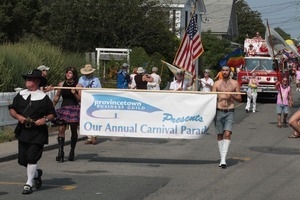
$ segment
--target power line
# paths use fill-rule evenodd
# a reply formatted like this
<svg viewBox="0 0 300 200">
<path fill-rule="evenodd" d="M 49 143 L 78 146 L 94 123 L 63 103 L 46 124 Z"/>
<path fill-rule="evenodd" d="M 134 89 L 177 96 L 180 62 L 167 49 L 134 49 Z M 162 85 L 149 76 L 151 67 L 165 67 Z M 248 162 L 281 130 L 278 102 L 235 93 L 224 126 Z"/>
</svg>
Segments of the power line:
<svg viewBox="0 0 300 200">
<path fill-rule="evenodd" d="M 295 1 L 293 1 L 277 3 L 271 2 L 268 4 L 259 4 L 259 6 L 255 5 L 251 6 L 250 8 L 257 11 L 261 14 L 262 18 L 268 18 L 268 20 L 271 26 L 274 27 L 274 26 L 279 27 L 289 34 L 294 36 L 296 35 L 300 35 L 300 12 L 299 8 L 300 2 L 299 0 Z M 248 4 L 253 2 L 252 0 L 248 0 Z"/>
</svg>

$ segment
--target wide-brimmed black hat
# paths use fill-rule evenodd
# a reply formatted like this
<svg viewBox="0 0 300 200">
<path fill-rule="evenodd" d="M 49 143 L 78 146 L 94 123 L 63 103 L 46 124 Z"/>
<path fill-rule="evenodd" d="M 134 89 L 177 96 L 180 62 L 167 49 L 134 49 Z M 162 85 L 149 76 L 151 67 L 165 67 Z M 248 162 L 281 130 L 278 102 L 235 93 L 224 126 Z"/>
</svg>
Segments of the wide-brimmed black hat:
<svg viewBox="0 0 300 200">
<path fill-rule="evenodd" d="M 40 80 L 40 85 L 38 86 L 46 86 L 47 84 L 47 80 L 46 78 L 42 76 L 42 72 L 41 71 L 37 69 L 34 69 L 29 71 L 28 70 L 27 74 L 21 76 L 25 79 L 25 80 L 29 78 L 39 78 Z"/>
</svg>

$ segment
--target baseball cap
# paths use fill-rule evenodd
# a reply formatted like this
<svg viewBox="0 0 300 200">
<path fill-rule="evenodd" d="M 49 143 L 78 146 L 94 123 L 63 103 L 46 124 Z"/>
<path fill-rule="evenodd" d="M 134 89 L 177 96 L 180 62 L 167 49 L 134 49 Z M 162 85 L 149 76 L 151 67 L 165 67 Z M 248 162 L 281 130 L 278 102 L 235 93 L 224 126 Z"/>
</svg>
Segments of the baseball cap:
<svg viewBox="0 0 300 200">
<path fill-rule="evenodd" d="M 122 68 L 126 68 L 130 66 L 126 63 L 123 63 L 122 66 Z"/>
</svg>

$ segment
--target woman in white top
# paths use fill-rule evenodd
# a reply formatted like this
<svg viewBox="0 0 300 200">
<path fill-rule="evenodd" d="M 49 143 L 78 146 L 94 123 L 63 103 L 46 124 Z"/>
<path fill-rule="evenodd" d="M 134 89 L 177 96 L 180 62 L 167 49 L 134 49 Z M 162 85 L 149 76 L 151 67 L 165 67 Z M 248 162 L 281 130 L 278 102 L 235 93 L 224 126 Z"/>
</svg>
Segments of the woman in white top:
<svg viewBox="0 0 300 200">
<path fill-rule="evenodd" d="M 204 77 L 200 79 L 201 91 L 206 92 L 210 92 L 212 89 L 212 85 L 213 87 L 214 81 L 210 78 L 209 73 L 210 75 L 210 70 L 206 69 L 205 69 L 204 73 Z"/>
<path fill-rule="evenodd" d="M 134 77 L 136 76 L 137 72 L 137 67 L 134 67 L 133 70 L 132 74 L 130 74 L 130 78 L 131 82 L 129 85 L 129 88 L 132 89 L 136 89 L 136 85 Z"/>
<path fill-rule="evenodd" d="M 257 92 L 257 87 L 259 84 L 259 82 L 257 78 L 255 73 L 252 73 L 252 77 L 250 79 L 248 84 L 247 99 L 247 103 L 245 109 L 247 113 L 248 113 L 250 109 L 251 100 L 252 98 L 253 106 L 252 110 L 254 114 L 256 112 L 256 108 Z"/>
<path fill-rule="evenodd" d="M 147 85 L 148 90 L 160 90 L 161 77 L 157 74 L 158 70 L 158 68 L 157 67 L 153 67 L 152 70 L 152 74 L 149 74 L 153 77 L 153 81 L 152 82 L 148 82 Z"/>
</svg>

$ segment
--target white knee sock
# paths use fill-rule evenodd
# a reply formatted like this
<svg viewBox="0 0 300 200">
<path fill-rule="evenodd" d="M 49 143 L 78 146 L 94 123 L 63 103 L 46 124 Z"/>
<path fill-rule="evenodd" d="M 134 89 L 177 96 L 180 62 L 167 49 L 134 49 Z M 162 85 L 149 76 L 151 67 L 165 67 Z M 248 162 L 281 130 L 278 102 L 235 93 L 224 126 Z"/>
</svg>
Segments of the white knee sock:
<svg viewBox="0 0 300 200">
<path fill-rule="evenodd" d="M 33 180 L 35 176 L 35 174 L 37 171 L 37 165 L 35 164 L 28 164 L 27 167 L 27 179 L 28 177 L 26 184 L 32 186 L 33 186 Z"/>
<path fill-rule="evenodd" d="M 223 148 L 223 141 L 225 140 L 218 140 L 218 146 L 220 154 L 221 157 L 221 153 Z"/>
<path fill-rule="evenodd" d="M 228 150 L 231 140 L 228 140 L 224 139 L 222 151 L 221 156 L 221 164 L 225 164 L 226 166 L 226 158 Z"/>
</svg>

